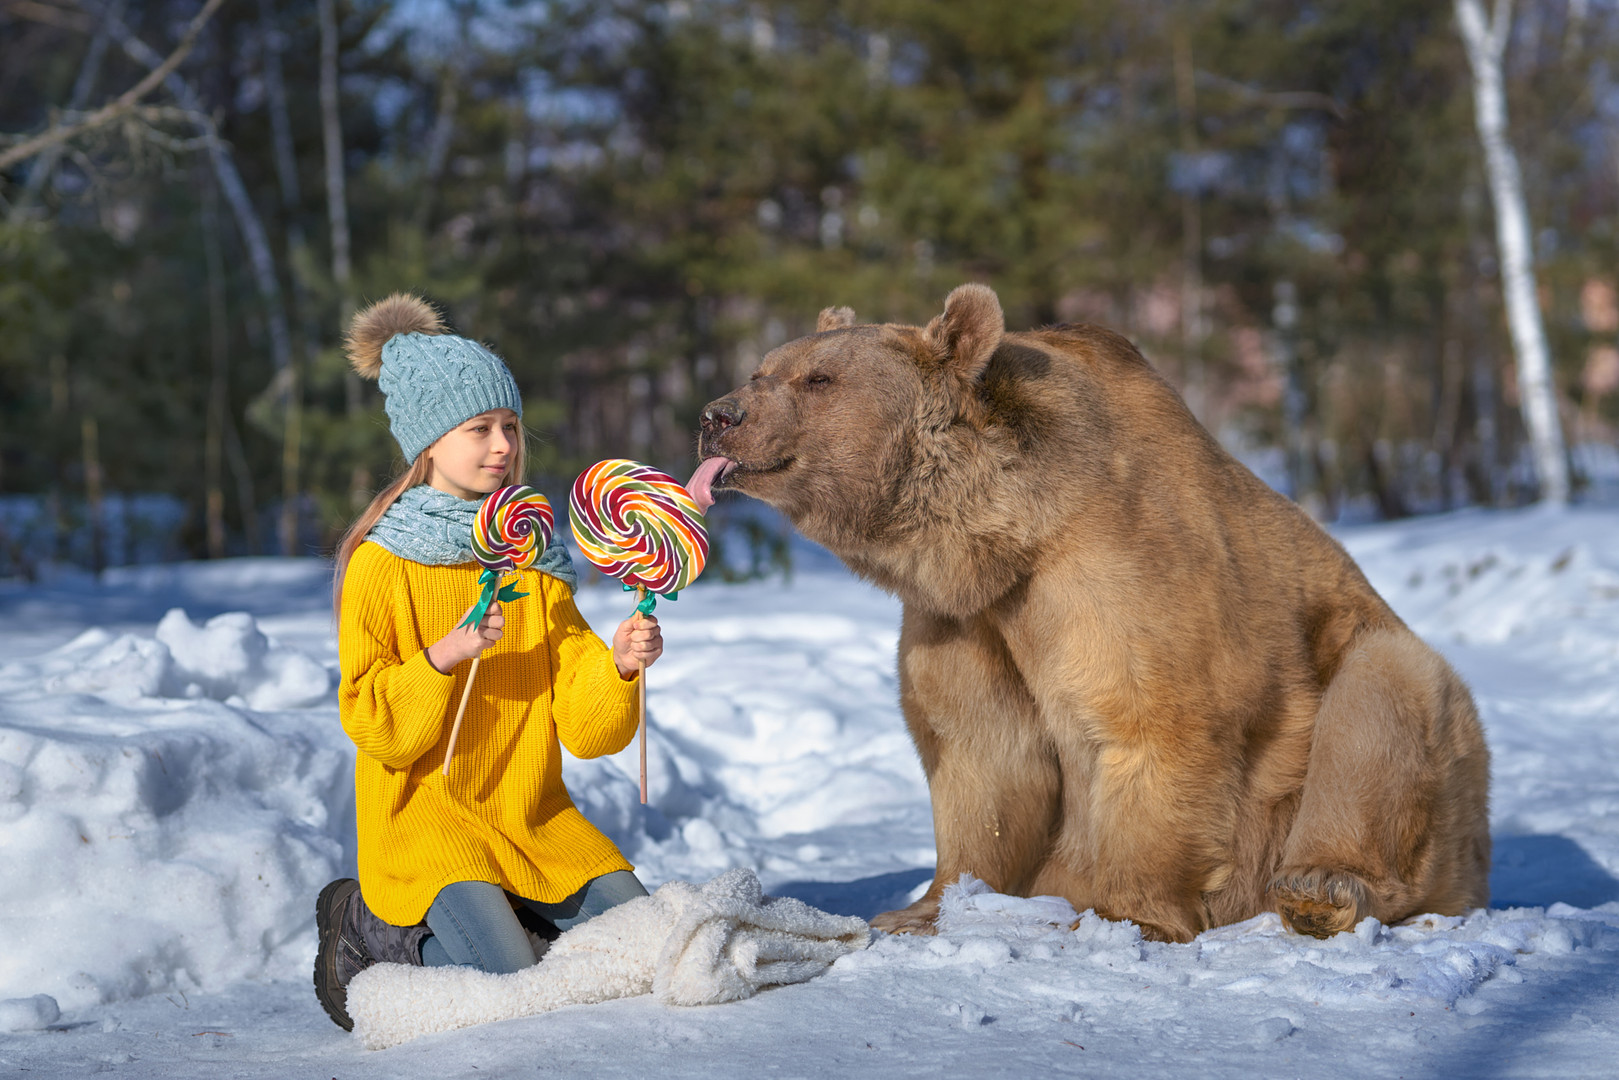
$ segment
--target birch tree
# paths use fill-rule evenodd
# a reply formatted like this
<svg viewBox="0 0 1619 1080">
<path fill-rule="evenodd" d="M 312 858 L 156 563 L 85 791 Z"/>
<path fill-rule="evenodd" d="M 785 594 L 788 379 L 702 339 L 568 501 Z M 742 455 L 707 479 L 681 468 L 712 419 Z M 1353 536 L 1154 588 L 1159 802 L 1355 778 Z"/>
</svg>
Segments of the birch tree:
<svg viewBox="0 0 1619 1080">
<path fill-rule="evenodd" d="M 1547 340 L 1538 302 L 1529 220 L 1518 159 L 1507 135 L 1507 113 L 1503 80 L 1504 55 L 1512 24 L 1512 0 L 1495 0 L 1493 16 L 1487 20 L 1481 0 L 1455 0 L 1455 11 L 1472 73 L 1476 125 L 1483 148 L 1495 216 L 1499 265 L 1515 359 L 1521 404 L 1543 502 L 1565 504 L 1570 495 L 1570 479 L 1551 371 Z"/>
</svg>

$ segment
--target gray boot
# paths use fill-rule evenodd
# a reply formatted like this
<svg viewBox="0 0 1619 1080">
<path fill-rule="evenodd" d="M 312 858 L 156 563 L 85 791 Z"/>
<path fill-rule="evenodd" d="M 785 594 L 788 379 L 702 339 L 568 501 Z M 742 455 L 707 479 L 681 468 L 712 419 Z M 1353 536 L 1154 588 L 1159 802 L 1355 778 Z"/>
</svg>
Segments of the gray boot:
<svg viewBox="0 0 1619 1080">
<path fill-rule="evenodd" d="M 318 896 L 316 910 L 319 944 L 313 979 L 318 998 L 330 1018 L 345 1030 L 352 1030 L 353 1023 L 346 1011 L 346 987 L 355 974 L 377 962 L 389 962 L 421 966 L 421 943 L 431 932 L 424 926 L 400 927 L 384 922 L 372 913 L 361 896 L 358 882 L 353 879 L 339 879 L 328 884 Z"/>
</svg>

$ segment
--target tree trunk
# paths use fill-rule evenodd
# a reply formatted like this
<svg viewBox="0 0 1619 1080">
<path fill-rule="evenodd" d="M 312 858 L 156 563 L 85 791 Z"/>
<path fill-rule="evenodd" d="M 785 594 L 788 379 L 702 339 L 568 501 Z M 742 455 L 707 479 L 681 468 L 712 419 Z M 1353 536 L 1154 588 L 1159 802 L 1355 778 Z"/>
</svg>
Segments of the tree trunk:
<svg viewBox="0 0 1619 1080">
<path fill-rule="evenodd" d="M 1200 421 L 1208 421 L 1203 350 L 1205 331 L 1203 312 L 1203 280 L 1201 272 L 1201 179 L 1193 176 L 1180 193 L 1182 217 L 1182 260 L 1181 319 L 1183 363 L 1183 393 L 1187 406 Z M 1195 74 L 1189 41 L 1185 29 L 1177 27 L 1173 39 L 1175 80 L 1179 121 L 1180 149 L 1188 168 L 1195 168 L 1198 144 L 1196 122 Z"/>
<path fill-rule="evenodd" d="M 225 558 L 225 412 L 229 402 L 226 379 L 231 350 L 225 320 L 225 260 L 219 249 L 219 196 L 210 183 L 202 195 L 202 251 L 208 262 L 208 339 L 209 349 L 208 416 L 203 442 L 203 531 L 207 537 L 209 559 Z"/>
<path fill-rule="evenodd" d="M 81 421 L 81 444 L 86 504 L 86 516 L 90 539 L 90 560 L 93 574 L 99 577 L 105 567 L 103 520 L 103 478 L 99 446 L 98 422 L 94 414 L 85 407 Z"/>
<path fill-rule="evenodd" d="M 456 112 L 458 105 L 458 89 L 454 67 L 447 65 L 443 68 L 440 92 L 434 124 L 430 134 L 422 181 L 414 216 L 416 226 L 425 232 L 430 224 L 432 206 L 437 184 L 444 170 L 454 133 Z"/>
<path fill-rule="evenodd" d="M 1451 510 L 1463 502 L 1463 492 L 1456 490 L 1451 480 L 1458 474 L 1458 433 L 1465 378 L 1462 345 L 1446 318 L 1441 324 L 1446 332 L 1441 348 L 1439 383 L 1432 443 L 1441 460 L 1440 492 L 1445 510 Z"/>
<path fill-rule="evenodd" d="M 224 447 L 226 459 L 236 483 L 240 513 L 249 554 L 258 554 L 262 549 L 252 474 L 239 433 L 228 410 L 224 413 Z"/>
<path fill-rule="evenodd" d="M 338 327 L 346 328 L 355 307 L 352 280 L 351 239 L 346 200 L 346 182 L 340 96 L 340 39 L 335 0 L 319 0 L 319 15 L 321 50 L 320 79 L 320 100 L 333 281 L 338 293 Z M 349 480 L 349 500 L 352 511 L 361 511 L 370 497 L 371 475 L 363 461 L 355 460 Z M 345 366 L 344 379 L 346 413 L 352 423 L 362 411 L 363 392 L 360 376 Z"/>
<path fill-rule="evenodd" d="M 278 376 L 272 386 L 279 387 L 289 408 L 297 391 L 288 320 L 271 250 L 261 221 L 235 165 L 229 145 L 221 139 L 204 105 L 192 87 L 177 73 L 171 72 L 162 82 L 188 116 L 206 142 L 215 176 L 230 208 L 248 255 L 248 263 L 265 309 L 271 348 L 271 358 Z M 128 56 L 151 69 L 164 61 L 119 19 L 109 17 L 112 33 Z M 296 474 L 284 478 L 284 490 L 296 491 Z M 283 552 L 291 554 L 290 548 L 284 545 Z M 295 450 L 291 462 L 296 465 Z M 288 464 L 284 454 L 283 469 Z"/>
<path fill-rule="evenodd" d="M 299 554 L 298 545 L 300 492 L 299 485 L 302 411 L 301 406 L 302 381 L 298 363 L 292 361 L 286 369 L 282 467 L 282 501 L 278 524 L 278 542 L 281 555 L 292 556 Z"/>
<path fill-rule="evenodd" d="M 283 434 L 283 498 L 278 531 L 283 553 L 295 554 L 298 531 L 298 515 L 301 468 L 302 372 L 314 363 L 317 334 L 312 324 L 311 301 L 301 270 L 306 243 L 299 217 L 301 195 L 281 62 L 282 36 L 276 26 L 273 0 L 259 0 L 266 101 L 272 128 L 272 143 L 282 200 L 298 342 L 291 361 Z"/>
<path fill-rule="evenodd" d="M 49 561 L 67 561 L 69 529 L 66 521 L 66 513 L 62 491 L 62 481 L 71 458 L 71 445 L 67 434 L 70 430 L 70 386 L 67 356 L 58 353 L 53 355 L 50 361 L 52 431 L 55 450 L 51 483 L 47 504 L 51 525 L 52 542 Z"/>
<path fill-rule="evenodd" d="M 351 245 L 346 203 L 346 187 L 339 89 L 339 42 L 335 0 L 319 0 L 319 15 L 321 45 L 320 90 L 325 170 L 331 237 L 333 276 L 345 309 L 351 302 Z"/>
<path fill-rule="evenodd" d="M 281 57 L 284 46 L 284 34 L 276 27 L 273 0 L 259 0 L 262 58 L 266 102 L 272 137 L 273 154 L 284 208 L 295 211 L 301 199 L 296 157 L 290 126 L 290 112 L 287 102 Z M 288 231 L 299 228 L 296 218 L 289 218 Z"/>
<path fill-rule="evenodd" d="M 1291 280 L 1281 279 L 1274 285 L 1272 318 L 1276 359 L 1284 375 L 1282 406 L 1285 447 L 1291 498 L 1315 517 L 1321 515 L 1324 502 L 1318 490 L 1314 455 L 1306 427 L 1309 415 L 1309 395 L 1298 353 L 1296 337 L 1298 316 L 1296 287 Z"/>
<path fill-rule="evenodd" d="M 1486 22 L 1481 0 L 1455 0 L 1456 15 L 1472 71 L 1476 124 L 1484 151 L 1495 216 L 1500 272 L 1514 350 L 1523 415 L 1530 438 L 1541 499 L 1554 505 L 1569 501 L 1570 478 L 1551 370 L 1548 345 L 1538 303 L 1529 220 L 1518 161 L 1507 135 L 1507 116 L 1503 78 L 1504 54 L 1511 27 L 1511 0 L 1496 0 L 1493 21 Z"/>
</svg>

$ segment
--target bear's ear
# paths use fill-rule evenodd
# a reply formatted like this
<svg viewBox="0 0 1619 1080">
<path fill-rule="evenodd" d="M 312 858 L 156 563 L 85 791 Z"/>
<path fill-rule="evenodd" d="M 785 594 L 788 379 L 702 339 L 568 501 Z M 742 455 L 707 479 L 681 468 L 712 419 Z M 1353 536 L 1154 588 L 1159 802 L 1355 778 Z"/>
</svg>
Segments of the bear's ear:
<svg viewBox="0 0 1619 1080">
<path fill-rule="evenodd" d="M 819 314 L 816 327 L 817 333 L 846 328 L 854 326 L 856 321 L 855 313 L 852 308 L 845 306 L 825 307 Z"/>
<path fill-rule="evenodd" d="M 930 322 L 924 331 L 924 337 L 941 362 L 942 368 L 968 384 L 975 381 L 1000 343 L 1005 328 L 1003 312 L 995 292 L 987 286 L 975 283 L 958 286 L 947 296 L 944 312 Z"/>
</svg>

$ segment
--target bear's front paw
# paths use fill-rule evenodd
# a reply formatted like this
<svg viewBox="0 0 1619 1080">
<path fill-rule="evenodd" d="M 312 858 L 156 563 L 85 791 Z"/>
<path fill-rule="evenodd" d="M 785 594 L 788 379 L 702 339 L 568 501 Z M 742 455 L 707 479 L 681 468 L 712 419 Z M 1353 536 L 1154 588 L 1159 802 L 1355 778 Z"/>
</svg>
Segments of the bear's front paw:
<svg viewBox="0 0 1619 1080">
<path fill-rule="evenodd" d="M 872 928 L 891 934 L 906 934 L 933 935 L 937 933 L 936 922 L 939 904 L 937 899 L 924 898 L 903 909 L 882 913 L 872 918 L 868 923 Z"/>
</svg>

